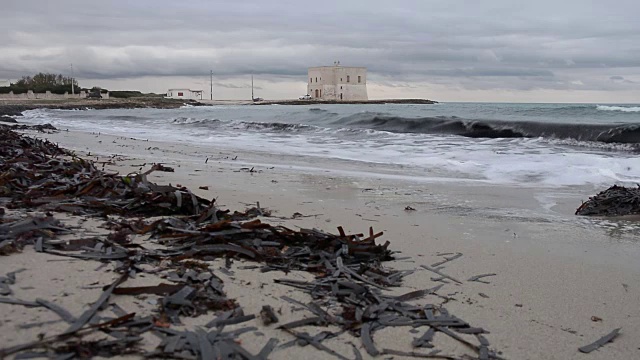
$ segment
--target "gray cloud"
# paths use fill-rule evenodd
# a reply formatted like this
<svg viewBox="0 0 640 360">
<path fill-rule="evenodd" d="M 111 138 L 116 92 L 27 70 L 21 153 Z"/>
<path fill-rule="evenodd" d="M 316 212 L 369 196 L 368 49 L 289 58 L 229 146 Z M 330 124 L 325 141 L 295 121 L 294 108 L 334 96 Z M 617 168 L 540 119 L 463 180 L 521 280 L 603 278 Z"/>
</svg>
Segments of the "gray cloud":
<svg viewBox="0 0 640 360">
<path fill-rule="evenodd" d="M 231 83 L 214 82 L 213 85 L 217 87 L 227 88 L 232 89 L 251 89 L 251 84 L 249 83 L 244 84 L 242 83 L 239 84 Z M 259 86 L 254 85 L 253 88 L 256 90 L 262 90 L 263 88 Z"/>
<path fill-rule="evenodd" d="M 622 91 L 633 89 L 640 74 L 640 23 L 636 19 L 640 4 L 629 0 L 616 0 L 615 6 L 600 2 L 582 0 L 522 2 L 495 0 L 485 2 L 405 0 L 395 1 L 324 1 L 321 6 L 286 0 L 268 2 L 253 0 L 231 2 L 213 1 L 121 0 L 100 2 L 34 0 L 4 4 L 0 19 L 5 30 L 0 40 L 0 78 L 14 78 L 40 71 L 69 73 L 71 62 L 77 77 L 95 79 L 132 79 L 141 77 L 206 76 L 212 70 L 222 88 L 245 88 L 237 83 L 223 80 L 256 74 L 264 81 L 306 81 L 306 67 L 333 63 L 337 59 L 345 65 L 368 66 L 371 79 L 391 87 L 416 87 L 420 82 L 473 90 L 510 89 L 516 91 L 550 89 Z"/>
<path fill-rule="evenodd" d="M 628 84 L 635 84 L 636 82 L 624 78 L 623 76 L 616 75 L 614 76 L 610 76 L 609 79 L 613 82 L 620 82 Z"/>
</svg>

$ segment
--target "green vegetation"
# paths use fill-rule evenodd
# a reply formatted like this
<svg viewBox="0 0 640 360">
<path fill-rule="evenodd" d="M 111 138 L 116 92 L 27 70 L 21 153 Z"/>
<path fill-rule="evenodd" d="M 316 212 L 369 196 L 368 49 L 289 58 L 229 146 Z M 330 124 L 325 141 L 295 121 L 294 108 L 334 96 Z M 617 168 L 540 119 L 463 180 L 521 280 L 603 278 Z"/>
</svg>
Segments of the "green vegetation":
<svg viewBox="0 0 640 360">
<path fill-rule="evenodd" d="M 110 98 L 126 98 L 124 99 L 139 97 L 163 97 L 163 94 L 159 94 L 149 93 L 146 94 L 139 91 L 110 91 Z"/>
<path fill-rule="evenodd" d="M 0 87 L 0 94 L 7 94 L 12 91 L 15 94 L 20 94 L 25 93 L 31 90 L 36 93 L 43 93 L 47 91 L 56 94 L 63 94 L 67 92 L 71 93 L 71 87 L 73 83 L 75 93 L 76 92 L 80 92 L 80 87 L 78 85 L 76 80 L 70 77 L 66 77 L 60 74 L 42 73 L 38 73 L 32 77 L 30 76 L 25 76 L 15 83 L 13 83 L 8 86 Z"/>
<path fill-rule="evenodd" d="M 60 74 L 44 73 L 39 73 L 33 76 L 24 76 L 18 81 L 7 86 L 0 86 L 0 94 L 7 94 L 11 92 L 15 94 L 22 94 L 26 93 L 30 90 L 36 93 L 45 93 L 47 90 L 54 94 L 60 94 L 71 93 L 71 84 L 73 84 L 75 93 L 79 93 L 82 91 L 92 94 L 100 93 L 102 94 L 109 93 L 110 98 L 119 98 L 123 99 L 136 98 L 163 98 L 165 94 L 144 93 L 137 91 L 111 91 L 95 86 L 91 88 L 80 88 L 76 80 L 70 77 L 66 77 Z"/>
<path fill-rule="evenodd" d="M 100 87 L 95 86 L 90 89 L 83 88 L 82 90 L 87 92 L 88 93 L 100 93 L 104 94 L 110 92 L 106 89 L 104 89 Z"/>
<path fill-rule="evenodd" d="M 113 98 L 127 98 L 138 97 L 145 96 L 139 91 L 111 91 L 110 93 L 110 97 Z"/>
</svg>

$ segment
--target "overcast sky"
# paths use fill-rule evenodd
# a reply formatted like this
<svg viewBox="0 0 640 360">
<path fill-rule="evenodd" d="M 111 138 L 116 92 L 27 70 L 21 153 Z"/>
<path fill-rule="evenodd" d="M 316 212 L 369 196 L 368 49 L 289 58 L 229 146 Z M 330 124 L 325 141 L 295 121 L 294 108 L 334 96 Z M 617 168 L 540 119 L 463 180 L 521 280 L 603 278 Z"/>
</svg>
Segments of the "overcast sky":
<svg viewBox="0 0 640 360">
<path fill-rule="evenodd" d="M 77 1 L 55 0 L 2 0 L 0 7 L 0 84 L 42 71 L 69 74 L 71 62 L 82 87 L 100 85 L 112 90 L 125 89 L 164 92 L 169 88 L 186 87 L 203 89 L 209 97 L 209 71 L 214 70 L 214 98 L 250 98 L 251 72 L 255 76 L 256 96 L 267 98 L 296 98 L 306 92 L 307 67 L 333 64 L 338 59 L 345 66 L 367 66 L 369 73 L 369 98 L 422 97 L 445 101 L 616 102 L 640 102 L 640 0 L 584 1 L 577 0 L 529 1 L 508 0 L 464 1 L 394 0 L 245 1 L 85 0 Z"/>
</svg>

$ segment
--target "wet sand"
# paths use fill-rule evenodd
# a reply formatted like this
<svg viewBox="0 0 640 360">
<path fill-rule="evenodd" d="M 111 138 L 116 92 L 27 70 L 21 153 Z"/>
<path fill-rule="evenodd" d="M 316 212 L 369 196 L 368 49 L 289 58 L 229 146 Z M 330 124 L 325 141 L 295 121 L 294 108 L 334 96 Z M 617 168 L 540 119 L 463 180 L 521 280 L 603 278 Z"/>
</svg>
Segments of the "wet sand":
<svg viewBox="0 0 640 360">
<path fill-rule="evenodd" d="M 63 131 L 55 134 L 37 134 L 88 157 L 102 161 L 117 153 L 115 165 L 106 165 L 105 169 L 128 173 L 157 161 L 176 168 L 175 173 L 153 173 L 149 181 L 186 185 L 201 197 L 214 198 L 225 208 L 238 209 L 257 202 L 275 212 L 267 221 L 305 228 L 314 227 L 333 232 L 340 224 L 349 232 L 362 232 L 372 225 L 376 231 L 383 231 L 392 248 L 411 258 L 386 264 L 398 268 L 414 268 L 435 263 L 443 259 L 438 253 L 463 253 L 462 257 L 445 264 L 444 272 L 462 281 L 462 285 L 446 284 L 440 293 L 450 298 L 445 305 L 452 313 L 491 332 L 487 336 L 493 347 L 508 359 L 628 359 L 640 357 L 640 295 L 639 228 L 637 222 L 576 218 L 572 214 L 579 201 L 594 193 L 594 189 L 577 188 L 547 189 L 496 186 L 478 181 L 454 183 L 425 179 L 419 174 L 407 174 L 397 167 L 340 161 L 287 157 L 265 153 L 240 152 L 201 146 L 155 142 L 102 135 Z M 91 300 L 99 296 L 101 289 L 82 289 L 93 283 L 107 284 L 116 274 L 96 270 L 97 262 L 62 261 L 52 256 L 25 249 L 24 253 L 7 257 L 0 263 L 0 275 L 24 266 L 27 270 L 17 275 L 16 294 L 27 299 L 46 297 L 58 301 L 75 314 L 80 314 Z M 224 278 L 228 297 L 237 299 L 247 313 L 257 313 L 262 305 L 269 304 L 283 312 L 283 321 L 302 318 L 278 297 L 284 294 L 307 301 L 306 295 L 273 283 L 273 278 L 285 275 L 236 269 L 234 278 Z M 0 303 L 3 315 L 0 343 L 6 346 L 32 340 L 40 333 L 55 334 L 65 327 L 60 323 L 21 330 L 20 324 L 56 319 L 46 310 L 17 308 Z M 404 330 L 385 329 L 375 335 L 376 345 L 410 351 L 412 337 Z M 243 345 L 255 353 L 270 336 L 289 342 L 291 336 L 254 322 L 266 336 L 257 342 L 255 335 L 243 335 Z M 410 276 L 398 293 L 435 286 L 434 274 L 424 270 Z M 111 301 L 140 314 L 151 313 L 150 298 L 130 298 L 114 296 Z M 326 358 L 326 354 L 304 347 L 293 347 L 272 353 L 273 358 Z M 579 353 L 577 349 L 620 327 L 622 331 L 615 341 L 588 355 Z M 347 334 L 324 343 L 340 353 L 351 356 L 350 342 L 361 343 Z M 439 347 L 460 356 L 467 350 L 443 338 L 436 341 Z M 467 280 L 475 275 L 496 273 L 485 279 L 488 284 Z M 202 325 L 211 319 L 204 317 L 189 320 L 186 326 Z M 444 302 L 439 298 L 427 297 L 417 303 Z M 140 284 L 158 282 L 148 277 L 136 279 Z M 153 348 L 158 340 L 150 336 L 146 344 Z M 296 212 L 306 216 L 291 219 Z M 290 274 L 294 279 L 304 274 Z"/>
</svg>

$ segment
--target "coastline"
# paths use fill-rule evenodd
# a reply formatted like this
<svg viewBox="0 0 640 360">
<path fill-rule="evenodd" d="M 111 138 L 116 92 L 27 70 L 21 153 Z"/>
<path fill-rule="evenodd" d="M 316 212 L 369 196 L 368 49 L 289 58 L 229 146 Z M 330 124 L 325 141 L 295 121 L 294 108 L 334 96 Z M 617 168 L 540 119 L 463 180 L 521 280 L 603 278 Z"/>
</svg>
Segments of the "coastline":
<svg viewBox="0 0 640 360">
<path fill-rule="evenodd" d="M 134 98 L 88 99 L 50 100 L 0 100 L 0 116 L 19 116 L 23 111 L 41 109 L 75 110 L 94 109 L 98 110 L 105 109 L 123 109 L 144 108 L 173 109 L 185 106 L 238 105 L 307 105 L 330 104 L 357 104 L 361 105 L 372 104 L 437 104 L 437 101 L 425 99 L 390 99 L 359 101 L 341 101 L 309 100 L 266 100 L 255 102 L 248 100 L 190 100 L 168 99 L 161 97 L 132 97 Z"/>
<path fill-rule="evenodd" d="M 352 101 L 322 100 L 311 99 L 307 100 L 265 100 L 253 103 L 255 105 L 306 105 L 329 104 L 357 104 L 361 105 L 374 104 L 436 104 L 439 102 L 426 99 L 412 99 L 408 98 L 406 99 L 389 99 L 363 100 L 359 101 L 353 100 Z"/>
<path fill-rule="evenodd" d="M 488 337 L 495 348 L 502 351 L 505 358 L 532 359 L 559 358 L 584 358 L 576 349 L 596 339 L 615 328 L 622 327 L 621 335 L 595 354 L 610 359 L 637 357 L 639 350 L 635 341 L 640 333 L 640 311 L 637 306 L 640 296 L 640 269 L 636 264 L 637 244 L 605 244 L 609 237 L 604 231 L 559 220 L 537 219 L 518 214 L 491 214 L 490 209 L 504 205 L 504 197 L 516 208 L 524 209 L 536 199 L 521 188 L 500 188 L 476 185 L 425 184 L 381 176 L 374 168 L 369 175 L 361 165 L 359 173 L 340 171 L 340 165 L 330 161 L 314 165 L 315 171 L 302 170 L 303 163 L 258 153 L 240 152 L 193 145 L 147 141 L 106 135 L 64 131 L 51 134 L 28 132 L 33 136 L 47 138 L 63 147 L 74 149 L 81 155 L 109 159 L 119 154 L 105 169 L 125 174 L 138 169 L 141 163 L 162 162 L 177 169 L 175 173 L 154 173 L 150 180 L 160 183 L 178 183 L 193 189 L 194 193 L 205 198 L 215 196 L 225 208 L 236 209 L 257 201 L 281 217 L 269 220 L 292 227 L 318 228 L 331 231 L 340 224 L 349 232 L 359 232 L 371 226 L 383 231 L 395 250 L 413 259 L 391 263 L 392 267 L 409 268 L 432 264 L 442 259 L 437 253 L 463 253 L 461 258 L 446 265 L 447 274 L 464 280 L 478 274 L 494 273 L 498 275 L 487 279 L 491 284 L 466 282 L 462 285 L 447 284 L 443 292 L 450 298 L 447 307 L 471 322 L 490 331 Z M 270 283 L 269 292 L 279 294 L 283 289 L 272 283 L 270 275 L 246 271 L 244 280 L 229 280 L 226 284 L 229 296 L 237 298 L 246 310 L 256 311 L 261 301 L 253 295 L 260 291 L 259 284 Z M 54 291 L 69 294 L 66 301 L 77 312 L 86 302 L 74 290 L 83 279 L 62 279 Z M 431 280 L 433 274 L 421 271 L 406 279 L 404 291 L 431 287 L 439 283 Z M 410 340 L 395 331 L 376 334 L 376 342 L 410 350 Z M 0 264 L 0 273 L 7 273 L 37 254 L 26 251 Z M 565 200 L 556 202 L 552 207 L 558 213 L 566 215 L 579 194 L 571 192 Z M 92 270 L 86 276 L 95 276 L 94 264 L 66 267 L 56 261 L 45 265 L 59 267 L 64 271 Z M 293 358 L 309 354 L 304 348 L 294 347 L 275 353 L 278 357 Z M 34 269 L 24 273 L 42 285 L 47 278 L 45 273 Z M 351 354 L 344 343 L 349 338 L 339 338 L 326 344 Z M 33 313 L 11 314 L 9 323 L 17 324 Z M 20 292 L 29 298 L 41 291 L 40 285 Z M 1 342 L 8 344 L 20 343 L 6 334 Z M 269 336 L 278 336 L 273 329 L 260 327 Z M 19 335 L 23 339 L 36 334 L 32 331 Z M 465 198 L 479 205 L 463 205 Z M 453 351 L 460 355 L 465 351 L 454 346 Z M 308 216 L 291 219 L 296 212 Z M 47 316 L 39 313 L 36 320 L 44 320 Z M 409 205 L 417 211 L 404 211 Z M 592 315 L 604 320 L 591 321 Z M 353 169 L 353 164 L 344 164 L 346 168 Z M 209 185 L 210 191 L 198 188 Z M 142 302 L 130 306 L 147 306 Z"/>
<path fill-rule="evenodd" d="M 107 109 L 122 109 L 145 108 L 172 109 L 179 108 L 188 104 L 194 106 L 203 105 L 196 101 L 167 99 L 160 97 L 136 97 L 138 98 L 121 99 L 117 98 L 107 99 L 90 99 L 48 100 L 0 100 L 0 116 L 20 116 L 23 111 L 41 109 L 76 110 L 94 109 L 98 110 Z"/>
</svg>

